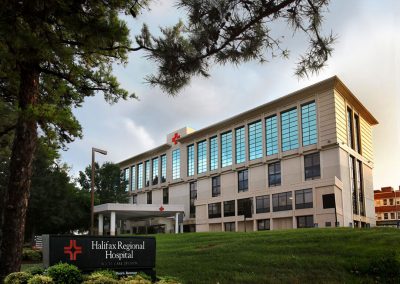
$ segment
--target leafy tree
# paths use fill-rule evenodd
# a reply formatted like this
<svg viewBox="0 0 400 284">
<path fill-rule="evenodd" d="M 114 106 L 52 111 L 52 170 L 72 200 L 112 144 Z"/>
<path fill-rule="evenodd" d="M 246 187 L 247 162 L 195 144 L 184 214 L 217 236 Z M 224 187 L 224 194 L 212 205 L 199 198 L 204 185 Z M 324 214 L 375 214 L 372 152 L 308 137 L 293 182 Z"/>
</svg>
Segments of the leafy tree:
<svg viewBox="0 0 400 284">
<path fill-rule="evenodd" d="M 112 0 L 108 1 L 76 0 L 23 0 L 19 1 L 3 0 L 0 4 L 0 92 L 1 100 L 17 109 L 17 119 L 8 123 L 1 133 L 14 132 L 7 189 L 4 194 L 5 206 L 2 230 L 0 265 L 0 276 L 20 269 L 24 226 L 32 176 L 32 163 L 37 144 L 39 132 L 49 140 L 63 145 L 81 136 L 81 127 L 72 113 L 72 108 L 80 106 L 86 97 L 101 93 L 109 103 L 135 96 L 120 88 L 116 79 L 112 74 L 112 64 L 117 63 L 127 64 L 128 53 L 141 50 L 158 65 L 158 71 L 146 79 L 152 84 L 160 87 L 173 95 L 190 82 L 190 78 L 197 75 L 208 76 L 208 69 L 212 63 L 222 64 L 230 62 L 237 64 L 250 60 L 264 60 L 270 56 L 280 54 L 287 56 L 287 50 L 282 48 L 280 39 L 273 36 L 270 23 L 281 20 L 287 21 L 293 30 L 303 32 L 308 36 L 310 48 L 300 60 L 296 73 L 302 75 L 319 70 L 323 66 L 331 52 L 332 36 L 325 37 L 320 34 L 323 13 L 329 0 L 259 0 L 255 1 L 239 0 L 180 0 L 177 5 L 187 12 L 187 21 L 162 30 L 162 37 L 153 37 L 145 25 L 133 44 L 129 37 L 129 27 L 119 16 L 123 13 L 136 17 L 147 4 L 148 0 Z"/>
<path fill-rule="evenodd" d="M 125 189 L 126 187 L 126 182 L 124 182 L 119 166 L 110 162 L 106 162 L 100 167 L 96 162 L 95 165 L 94 186 L 95 194 L 95 198 L 96 204 L 113 203 L 124 203 L 128 202 L 128 195 Z M 91 164 L 85 168 L 84 172 L 80 171 L 78 181 L 81 187 L 88 192 L 91 190 Z"/>
</svg>

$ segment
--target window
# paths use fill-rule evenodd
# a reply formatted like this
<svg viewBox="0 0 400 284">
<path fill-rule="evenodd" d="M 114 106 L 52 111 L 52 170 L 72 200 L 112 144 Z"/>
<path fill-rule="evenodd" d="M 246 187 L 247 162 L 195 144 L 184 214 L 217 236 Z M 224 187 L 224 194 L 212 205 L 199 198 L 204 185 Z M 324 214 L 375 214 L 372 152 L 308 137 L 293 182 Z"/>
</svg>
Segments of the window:
<svg viewBox="0 0 400 284">
<path fill-rule="evenodd" d="M 227 231 L 234 232 L 235 232 L 235 222 L 225 222 L 224 225 L 224 231 L 229 232 Z"/>
<path fill-rule="evenodd" d="M 231 200 L 229 201 L 224 201 L 224 217 L 235 216 L 235 200 Z"/>
<path fill-rule="evenodd" d="M 350 186 L 352 197 L 353 214 L 357 214 L 357 216 L 359 212 L 358 207 L 359 209 L 358 202 L 358 196 L 356 179 L 355 164 L 356 161 L 354 157 L 350 156 L 349 155 L 349 159 L 350 179 Z"/>
<path fill-rule="evenodd" d="M 307 155 L 304 156 L 305 177 L 306 180 L 311 179 L 320 178 L 320 154 L 319 152 Z"/>
<path fill-rule="evenodd" d="M 172 177 L 174 180 L 180 178 L 180 151 L 181 150 L 177 149 L 172 152 Z"/>
<path fill-rule="evenodd" d="M 207 141 L 205 140 L 200 142 L 197 145 L 197 173 L 199 174 L 203 173 L 207 171 Z"/>
<path fill-rule="evenodd" d="M 249 160 L 253 160 L 259 158 L 261 158 L 263 154 L 262 151 L 262 123 L 261 121 L 257 121 L 248 125 L 249 137 L 248 136 L 249 142 Z"/>
<path fill-rule="evenodd" d="M 273 211 L 275 212 L 279 211 L 292 210 L 292 192 L 285 192 L 283 193 L 273 194 L 272 197 L 273 207 Z"/>
<path fill-rule="evenodd" d="M 213 204 L 208 204 L 208 218 L 220 218 L 221 216 L 221 203 L 211 203 Z"/>
<path fill-rule="evenodd" d="M 136 187 L 136 168 L 137 167 L 133 166 L 131 168 L 131 190 L 134 191 L 135 191 Z"/>
<path fill-rule="evenodd" d="M 133 204 L 137 204 L 137 195 L 136 194 L 132 196 L 132 202 Z"/>
<path fill-rule="evenodd" d="M 270 212 L 270 199 L 269 195 L 265 195 L 261 196 L 257 196 L 256 199 L 256 213 L 265 213 Z"/>
<path fill-rule="evenodd" d="M 325 222 L 325 227 L 331 227 L 331 222 Z"/>
<path fill-rule="evenodd" d="M 281 125 L 282 147 L 282 151 L 286 151 L 298 148 L 299 147 L 298 138 L 298 124 L 297 109 L 295 108 L 281 113 Z"/>
<path fill-rule="evenodd" d="M 270 117 L 266 118 L 265 122 L 266 132 L 266 154 L 269 155 L 277 154 L 278 152 L 278 135 L 277 116 L 275 115 Z"/>
<path fill-rule="evenodd" d="M 195 203 L 194 205 L 196 198 L 197 200 L 197 182 L 192 182 L 189 184 L 190 188 L 190 218 L 194 218 L 196 217 L 195 212 Z"/>
<path fill-rule="evenodd" d="M 383 205 L 387 205 L 387 199 L 384 199 L 383 201 Z"/>
<path fill-rule="evenodd" d="M 313 198 L 312 189 L 305 189 L 303 190 L 299 190 L 295 191 L 295 208 L 297 209 L 312 208 L 313 206 Z"/>
<path fill-rule="evenodd" d="M 243 127 L 239 128 L 238 127 L 235 131 L 235 139 L 236 164 L 240 163 L 245 162 L 246 157 L 245 150 L 245 128 Z"/>
<path fill-rule="evenodd" d="M 123 170 L 123 180 L 125 188 L 125 191 L 129 191 L 129 168 L 127 168 Z"/>
<path fill-rule="evenodd" d="M 360 129 L 360 125 L 359 116 L 355 114 L 354 117 L 354 135 L 355 151 L 356 151 L 361 154 L 361 146 L 360 144 L 361 140 Z"/>
<path fill-rule="evenodd" d="M 357 184 L 358 198 L 360 215 L 363 216 L 365 216 L 365 209 L 364 194 L 362 178 L 362 162 L 358 160 L 357 159 L 356 166 L 356 178 Z"/>
<path fill-rule="evenodd" d="M 163 188 L 163 204 L 169 204 L 169 188 Z"/>
<path fill-rule="evenodd" d="M 390 219 L 395 219 L 395 213 L 390 213 Z"/>
<path fill-rule="evenodd" d="M 243 192 L 248 191 L 248 171 L 247 169 L 238 172 L 238 192 Z"/>
<path fill-rule="evenodd" d="M 210 170 L 216 170 L 218 167 L 218 141 L 216 136 L 211 138 L 210 139 Z"/>
<path fill-rule="evenodd" d="M 162 155 L 161 158 L 161 183 L 167 182 L 166 181 L 166 172 L 167 162 L 166 155 Z"/>
<path fill-rule="evenodd" d="M 349 108 L 347 108 L 347 128 L 348 142 L 348 146 L 352 148 L 354 148 L 354 144 L 353 127 L 353 113 L 351 109 Z"/>
<path fill-rule="evenodd" d="M 303 146 L 311 145 L 317 143 L 317 132 L 316 111 L 316 106 L 315 102 L 311 102 L 311 103 L 306 104 L 301 107 L 302 132 L 302 136 Z"/>
<path fill-rule="evenodd" d="M 322 194 L 323 202 L 323 209 L 335 208 L 335 195 L 333 194 L 324 194 L 323 196 Z"/>
<path fill-rule="evenodd" d="M 148 160 L 149 161 L 145 161 L 145 185 L 147 188 L 150 184 L 150 161 Z"/>
<path fill-rule="evenodd" d="M 257 230 L 259 231 L 266 230 L 270 230 L 270 219 L 263 219 L 261 220 L 257 220 Z"/>
<path fill-rule="evenodd" d="M 229 132 L 222 134 L 221 135 L 221 167 L 232 165 L 232 133 L 230 130 Z"/>
<path fill-rule="evenodd" d="M 187 147 L 187 175 L 189 176 L 193 176 L 194 174 L 194 145 L 192 144 Z"/>
<path fill-rule="evenodd" d="M 138 184 L 137 188 L 140 189 L 144 188 L 143 187 L 143 164 L 141 163 L 139 164 L 138 165 Z"/>
<path fill-rule="evenodd" d="M 244 215 L 248 218 L 251 218 L 252 214 L 252 199 L 250 198 L 246 198 L 242 199 L 238 199 L 237 202 L 237 215 L 240 216 L 240 215 Z"/>
<path fill-rule="evenodd" d="M 387 220 L 388 218 L 388 213 L 384 213 L 384 219 Z"/>
<path fill-rule="evenodd" d="M 313 215 L 308 215 L 306 216 L 298 216 L 297 219 L 297 228 L 313 228 L 314 226 Z"/>
<path fill-rule="evenodd" d="M 273 186 L 277 186 L 281 185 L 281 166 L 280 162 L 276 162 L 268 165 L 268 183 L 270 187 Z"/>
<path fill-rule="evenodd" d="M 215 197 L 220 196 L 220 176 L 215 176 L 217 177 L 212 177 L 212 197 Z"/>
<path fill-rule="evenodd" d="M 154 158 L 152 161 L 152 185 L 154 185 L 158 184 L 158 177 L 159 169 L 158 158 Z"/>
<path fill-rule="evenodd" d="M 389 203 L 390 205 L 394 205 L 393 199 L 389 199 Z"/>
<path fill-rule="evenodd" d="M 148 191 L 150 192 L 147 192 L 147 204 L 152 204 L 152 191 Z"/>
</svg>

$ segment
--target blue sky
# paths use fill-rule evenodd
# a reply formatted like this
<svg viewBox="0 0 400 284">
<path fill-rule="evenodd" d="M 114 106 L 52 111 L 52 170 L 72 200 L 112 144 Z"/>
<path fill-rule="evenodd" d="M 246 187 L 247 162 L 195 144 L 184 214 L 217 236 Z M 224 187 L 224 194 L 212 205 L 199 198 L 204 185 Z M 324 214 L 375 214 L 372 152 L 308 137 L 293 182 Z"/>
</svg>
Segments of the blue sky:
<svg viewBox="0 0 400 284">
<path fill-rule="evenodd" d="M 91 146 L 108 150 L 108 156 L 97 155 L 97 160 L 101 163 L 105 161 L 117 162 L 166 142 L 166 134 L 184 126 L 199 129 L 332 76 L 337 75 L 372 113 L 380 123 L 373 131 L 375 164 L 374 175 L 374 189 L 384 186 L 400 187 L 400 34 L 396 28 L 400 26 L 400 1 L 390 1 L 358 0 L 348 1 L 340 0 L 331 2 L 323 27 L 326 33 L 332 32 L 338 36 L 333 55 L 328 62 L 328 66 L 316 76 L 300 79 L 294 76 L 294 68 L 299 55 L 307 49 L 307 43 L 302 36 L 293 36 L 284 23 L 274 25 L 274 32 L 285 35 L 284 45 L 291 50 L 290 59 L 276 58 L 265 64 L 252 62 L 237 66 L 228 65 L 211 67 L 211 78 L 193 78 L 191 84 L 175 97 L 168 96 L 159 89 L 150 87 L 143 78 L 155 70 L 155 65 L 148 61 L 139 53 L 131 53 L 128 66 L 116 66 L 114 72 L 124 88 L 139 95 L 140 100 L 123 101 L 109 106 L 100 95 L 86 100 L 82 107 L 74 111 L 83 128 L 83 139 L 69 144 L 69 150 L 62 153 L 62 161 L 67 163 L 71 168 L 71 174 L 75 175 L 91 162 Z M 184 17 L 183 11 L 177 11 L 170 1 L 152 1 L 151 11 L 145 11 L 136 21 L 128 20 L 133 35 L 139 31 L 143 22 L 147 22 L 154 33 L 161 26 L 175 23 L 178 19 Z"/>
</svg>

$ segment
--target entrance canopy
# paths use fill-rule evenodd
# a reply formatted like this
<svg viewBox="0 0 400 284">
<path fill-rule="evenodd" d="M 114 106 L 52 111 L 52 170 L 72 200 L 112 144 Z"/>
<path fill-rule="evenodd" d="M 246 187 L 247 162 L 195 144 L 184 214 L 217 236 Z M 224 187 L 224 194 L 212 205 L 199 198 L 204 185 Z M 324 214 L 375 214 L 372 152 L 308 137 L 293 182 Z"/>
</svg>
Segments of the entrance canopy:
<svg viewBox="0 0 400 284">
<path fill-rule="evenodd" d="M 99 228 L 99 235 L 103 235 L 103 216 L 110 216 L 110 234 L 115 235 L 116 214 L 121 218 L 143 218 L 166 217 L 175 217 L 175 232 L 178 233 L 178 220 L 179 214 L 184 214 L 184 205 L 174 205 L 140 204 L 132 204 L 109 203 L 105 204 L 94 206 L 94 213 L 98 214 Z"/>
</svg>

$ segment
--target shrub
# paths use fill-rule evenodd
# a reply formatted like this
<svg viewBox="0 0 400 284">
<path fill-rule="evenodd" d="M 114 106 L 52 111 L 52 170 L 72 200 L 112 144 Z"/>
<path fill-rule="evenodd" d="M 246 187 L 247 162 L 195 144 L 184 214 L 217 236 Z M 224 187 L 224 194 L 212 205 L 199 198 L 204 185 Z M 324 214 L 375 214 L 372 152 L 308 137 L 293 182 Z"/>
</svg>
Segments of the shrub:
<svg viewBox="0 0 400 284">
<path fill-rule="evenodd" d="M 80 284 L 82 281 L 82 275 L 78 268 L 76 266 L 65 263 L 60 263 L 50 267 L 46 270 L 46 274 L 52 278 L 55 284 Z"/>
<path fill-rule="evenodd" d="M 51 277 L 43 275 L 36 275 L 29 279 L 28 284 L 52 284 L 54 283 Z"/>
<path fill-rule="evenodd" d="M 118 279 L 118 277 L 115 271 L 109 270 L 99 270 L 94 272 L 89 275 L 87 280 L 93 280 L 100 277 L 107 277 L 113 279 Z"/>
<path fill-rule="evenodd" d="M 42 260 L 42 255 L 41 251 L 32 249 L 30 248 L 23 248 L 22 257 L 23 260 L 35 261 L 39 261 Z"/>
<path fill-rule="evenodd" d="M 155 283 L 159 284 L 181 284 L 181 283 L 178 279 L 173 277 L 168 277 L 169 276 L 165 277 L 160 277 L 160 280 Z"/>
<path fill-rule="evenodd" d="M 38 275 L 43 274 L 45 270 L 44 269 L 43 267 L 39 266 L 34 266 L 30 268 L 26 271 L 33 275 Z"/>
<path fill-rule="evenodd" d="M 82 283 L 83 284 L 117 284 L 121 283 L 117 280 L 103 275 L 98 274 L 97 277 L 94 277 L 87 280 Z"/>
<path fill-rule="evenodd" d="M 27 284 L 29 279 L 33 276 L 30 273 L 26 272 L 16 272 L 9 274 L 4 280 L 4 284 Z"/>
<path fill-rule="evenodd" d="M 129 276 L 121 279 L 120 282 L 122 284 L 151 284 L 152 282 L 145 276 L 141 274 L 140 274 L 133 276 Z"/>
</svg>

